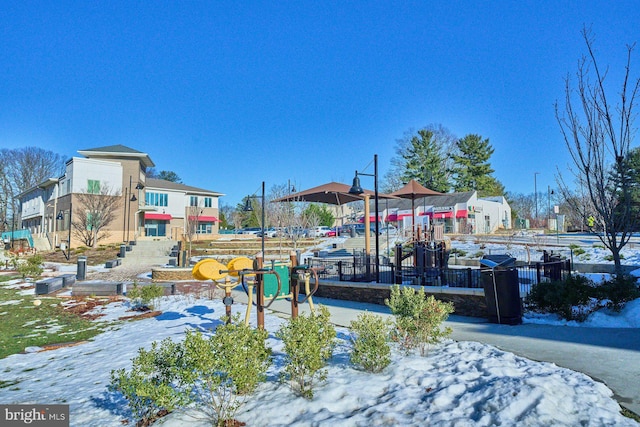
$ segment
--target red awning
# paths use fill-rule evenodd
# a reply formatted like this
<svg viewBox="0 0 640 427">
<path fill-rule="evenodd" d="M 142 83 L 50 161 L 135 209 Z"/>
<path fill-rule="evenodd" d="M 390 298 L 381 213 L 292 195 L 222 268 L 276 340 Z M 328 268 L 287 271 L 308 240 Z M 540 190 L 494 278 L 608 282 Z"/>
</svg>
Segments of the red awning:
<svg viewBox="0 0 640 427">
<path fill-rule="evenodd" d="M 467 218 L 467 210 L 458 210 L 456 213 L 456 218 Z"/>
<path fill-rule="evenodd" d="M 448 211 L 446 212 L 435 212 L 433 215 L 433 219 L 444 219 L 451 218 L 453 217 L 453 213 L 452 211 Z"/>
<path fill-rule="evenodd" d="M 193 216 L 189 216 L 189 220 L 191 221 L 195 221 L 196 220 L 200 222 L 217 222 L 220 220 L 219 219 L 213 216 L 198 216 L 200 217 Z"/>
<path fill-rule="evenodd" d="M 433 217 L 434 213 L 430 211 L 428 212 L 422 212 L 418 215 L 421 216 L 426 216 Z"/>
<path fill-rule="evenodd" d="M 398 215 L 396 214 L 388 214 L 386 220 L 387 222 L 392 221 L 397 221 L 398 219 Z"/>
<path fill-rule="evenodd" d="M 370 216 L 370 222 L 375 222 L 375 216 Z M 359 219 L 360 224 L 361 223 L 364 223 L 365 218 L 363 217 Z M 380 216 L 379 219 L 380 222 L 382 222 L 382 216 Z"/>
<path fill-rule="evenodd" d="M 172 216 L 169 214 L 165 214 L 155 213 L 145 212 L 144 218 L 146 219 L 153 220 L 163 220 L 168 221 L 172 219 Z"/>
</svg>

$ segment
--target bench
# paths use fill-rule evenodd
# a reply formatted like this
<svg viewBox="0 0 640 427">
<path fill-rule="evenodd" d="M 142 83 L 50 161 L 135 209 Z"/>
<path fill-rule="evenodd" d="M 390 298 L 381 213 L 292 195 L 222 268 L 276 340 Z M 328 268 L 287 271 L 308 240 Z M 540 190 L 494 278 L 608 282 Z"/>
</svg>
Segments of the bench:
<svg viewBox="0 0 640 427">
<path fill-rule="evenodd" d="M 58 290 L 62 289 L 64 285 L 64 281 L 62 277 L 58 276 L 59 277 L 52 277 L 40 280 L 36 282 L 35 295 L 44 295 L 49 294 Z"/>
<path fill-rule="evenodd" d="M 96 281 L 85 281 L 81 282 L 77 282 L 72 288 L 72 296 L 109 296 L 122 295 L 123 291 L 123 286 L 122 282 Z"/>
<path fill-rule="evenodd" d="M 117 258 L 118 259 L 109 260 L 105 262 L 105 268 L 113 268 L 118 266 L 121 265 L 121 259 Z"/>
<path fill-rule="evenodd" d="M 63 280 L 63 287 L 65 287 L 72 286 L 76 281 L 76 274 L 72 274 L 71 273 L 67 274 L 64 274 L 60 276 Z"/>
</svg>

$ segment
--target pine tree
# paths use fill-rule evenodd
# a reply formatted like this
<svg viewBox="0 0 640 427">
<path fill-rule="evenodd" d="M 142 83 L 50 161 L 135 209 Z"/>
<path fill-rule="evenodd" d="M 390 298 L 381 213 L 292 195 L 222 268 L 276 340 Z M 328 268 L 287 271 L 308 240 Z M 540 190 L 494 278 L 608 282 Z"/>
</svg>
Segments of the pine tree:
<svg viewBox="0 0 640 427">
<path fill-rule="evenodd" d="M 457 141 L 457 146 L 459 153 L 450 155 L 454 163 L 452 170 L 454 181 L 454 190 L 457 192 L 471 191 L 476 190 L 480 197 L 497 195 L 504 195 L 504 187 L 496 178 L 491 175 L 494 171 L 490 165 L 489 160 L 494 151 L 487 138 L 483 140 L 480 135 L 470 134 Z"/>
<path fill-rule="evenodd" d="M 405 162 L 405 169 L 402 178 L 405 183 L 413 179 L 426 187 L 439 192 L 447 192 L 450 186 L 448 182 L 448 172 L 445 166 L 446 157 L 442 153 L 442 148 L 438 143 L 433 131 L 425 128 L 420 130 L 410 140 L 406 151 L 401 155 Z"/>
</svg>

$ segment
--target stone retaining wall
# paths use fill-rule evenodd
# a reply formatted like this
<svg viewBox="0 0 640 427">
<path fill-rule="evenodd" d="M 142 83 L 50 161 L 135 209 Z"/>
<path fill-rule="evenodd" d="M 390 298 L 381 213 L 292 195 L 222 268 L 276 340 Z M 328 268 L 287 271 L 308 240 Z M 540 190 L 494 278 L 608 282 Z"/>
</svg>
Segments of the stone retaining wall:
<svg viewBox="0 0 640 427">
<path fill-rule="evenodd" d="M 363 302 L 384 305 L 384 300 L 389 298 L 391 285 L 369 284 L 350 282 L 339 282 L 321 281 L 315 296 L 342 300 Z M 455 311 L 454 314 L 466 316 L 488 318 L 487 308 L 483 289 L 454 288 L 430 286 L 422 287 L 427 295 L 432 295 L 437 299 L 442 301 L 453 302 Z M 417 289 L 421 286 L 410 286 Z"/>
<path fill-rule="evenodd" d="M 194 280 L 192 273 L 192 268 L 165 268 L 159 267 L 157 268 L 152 268 L 152 279 L 154 282 L 159 281 L 173 281 L 190 280 Z"/>
</svg>

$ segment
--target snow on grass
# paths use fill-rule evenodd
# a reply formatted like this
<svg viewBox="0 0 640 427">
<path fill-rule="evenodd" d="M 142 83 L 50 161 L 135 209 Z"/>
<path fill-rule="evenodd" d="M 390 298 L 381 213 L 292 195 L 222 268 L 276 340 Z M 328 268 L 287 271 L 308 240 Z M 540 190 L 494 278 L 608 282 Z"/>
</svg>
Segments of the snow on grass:
<svg viewBox="0 0 640 427">
<path fill-rule="evenodd" d="M 250 426 L 304 426 L 317 425 L 352 426 L 431 425 L 435 426 L 546 425 L 603 425 L 638 426 L 635 422 L 619 414 L 620 408 L 610 389 L 585 375 L 547 363 L 535 362 L 481 343 L 447 341 L 433 348 L 427 357 L 407 356 L 394 351 L 392 364 L 380 374 L 369 374 L 355 369 L 349 362 L 349 330 L 337 328 L 340 342 L 328 366 L 329 374 L 326 383 L 319 385 L 311 401 L 293 395 L 287 385 L 278 381 L 282 365 L 282 342 L 273 336 L 284 320 L 268 313 L 265 327 L 271 333 L 267 344 L 274 349 L 274 363 L 268 373 L 268 381 L 249 397 L 236 417 Z M 50 351 L 13 355 L 0 360 L 3 384 L 12 384 L 2 389 L 0 403 L 66 403 L 71 405 L 71 426 L 116 426 L 131 415 L 125 401 L 119 394 L 108 391 L 111 369 L 128 368 L 140 347 L 150 348 L 151 342 L 169 337 L 181 341 L 186 329 L 212 330 L 219 324 L 226 308 L 220 301 L 175 296 L 162 298 L 160 317 L 120 323 L 84 344 Z M 170 414 L 165 420 L 164 426 L 205 426 L 206 422 L 191 417 L 195 412 Z M 114 320 L 128 309 L 127 302 L 110 303 L 100 311 Z M 234 304 L 233 312 L 244 313 L 244 305 Z"/>
</svg>

